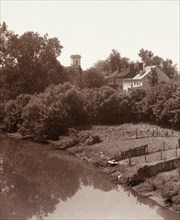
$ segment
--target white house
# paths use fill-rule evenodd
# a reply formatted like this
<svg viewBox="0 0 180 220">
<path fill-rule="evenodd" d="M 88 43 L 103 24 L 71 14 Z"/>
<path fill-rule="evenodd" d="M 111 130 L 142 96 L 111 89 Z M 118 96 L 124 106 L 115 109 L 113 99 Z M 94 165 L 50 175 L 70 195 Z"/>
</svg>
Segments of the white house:
<svg viewBox="0 0 180 220">
<path fill-rule="evenodd" d="M 146 67 L 139 71 L 140 72 L 133 77 L 134 78 L 129 78 L 123 79 L 123 91 L 128 92 L 128 90 L 132 89 L 133 88 L 141 87 L 145 88 L 149 87 L 149 77 L 152 73 L 152 69 L 154 69 L 157 75 L 158 79 L 159 82 L 163 81 L 167 82 L 171 80 L 170 79 L 158 66 L 146 66 Z"/>
</svg>

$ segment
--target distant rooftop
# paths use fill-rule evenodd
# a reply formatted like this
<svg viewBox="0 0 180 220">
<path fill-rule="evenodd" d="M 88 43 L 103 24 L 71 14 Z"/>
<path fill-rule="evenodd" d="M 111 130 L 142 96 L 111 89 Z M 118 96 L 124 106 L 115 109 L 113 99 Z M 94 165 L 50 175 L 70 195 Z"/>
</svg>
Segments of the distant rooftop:
<svg viewBox="0 0 180 220">
<path fill-rule="evenodd" d="M 81 58 L 81 56 L 77 54 L 73 54 L 75 55 L 71 55 L 70 58 Z"/>
<path fill-rule="evenodd" d="M 147 66 L 136 75 L 133 79 L 136 79 L 134 80 L 138 79 L 137 80 L 140 79 L 144 78 L 150 71 L 151 73 L 151 68 L 156 68 L 156 65 L 152 66 Z"/>
</svg>

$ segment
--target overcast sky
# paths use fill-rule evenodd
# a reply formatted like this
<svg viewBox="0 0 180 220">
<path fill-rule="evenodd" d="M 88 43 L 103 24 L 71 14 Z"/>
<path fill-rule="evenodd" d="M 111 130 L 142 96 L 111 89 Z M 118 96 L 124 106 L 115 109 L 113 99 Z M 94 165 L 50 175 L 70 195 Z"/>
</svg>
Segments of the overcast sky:
<svg viewBox="0 0 180 220">
<path fill-rule="evenodd" d="M 134 61 L 139 60 L 138 51 L 142 48 L 153 51 L 155 55 L 158 55 L 165 59 L 169 58 L 179 65 L 180 38 L 179 17 L 180 6 L 179 0 L 175 1 L 99 1 L 41 1 L 19 1 L 1 0 L 1 22 L 5 21 L 10 29 L 16 33 L 21 34 L 27 31 L 34 31 L 43 34 L 48 33 L 50 37 L 58 37 L 63 47 L 62 53 L 59 59 L 63 65 L 70 66 L 70 54 L 80 54 L 82 57 L 82 69 L 90 68 L 96 61 L 107 58 L 112 49 L 117 49 L 121 55 L 129 58 Z"/>
</svg>

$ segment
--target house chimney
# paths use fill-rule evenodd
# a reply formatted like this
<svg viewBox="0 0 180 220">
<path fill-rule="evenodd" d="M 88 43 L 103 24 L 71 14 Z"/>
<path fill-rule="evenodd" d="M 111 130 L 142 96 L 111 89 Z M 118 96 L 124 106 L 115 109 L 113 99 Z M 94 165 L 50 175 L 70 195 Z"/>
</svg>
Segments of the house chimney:
<svg viewBox="0 0 180 220">
<path fill-rule="evenodd" d="M 138 63 L 138 67 L 139 71 L 142 70 L 143 70 L 143 63 L 141 62 L 142 63 Z"/>
<path fill-rule="evenodd" d="M 134 63 L 130 63 L 130 72 L 133 72 L 134 70 Z"/>
</svg>

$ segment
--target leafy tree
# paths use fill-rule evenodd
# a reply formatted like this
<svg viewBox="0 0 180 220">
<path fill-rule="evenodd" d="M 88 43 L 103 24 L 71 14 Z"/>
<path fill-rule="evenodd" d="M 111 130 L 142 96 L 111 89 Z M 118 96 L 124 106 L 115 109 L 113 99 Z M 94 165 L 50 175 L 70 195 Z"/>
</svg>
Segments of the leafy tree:
<svg viewBox="0 0 180 220">
<path fill-rule="evenodd" d="M 12 70 L 16 64 L 16 59 L 12 56 L 12 52 L 17 44 L 17 35 L 16 35 L 11 31 L 9 31 L 5 22 L 4 21 L 1 25 L 0 23 L 0 101 L 2 101 L 8 97 L 9 95 L 9 91 L 10 89 L 15 92 L 15 88 L 16 89 L 12 84 L 5 83 L 6 80 L 7 82 L 7 74 L 9 71 L 9 78 L 15 79 L 14 73 Z"/>
<path fill-rule="evenodd" d="M 1 62 L 1 73 L 0 82 L 2 89 L 3 94 L 6 99 L 14 98 L 18 95 L 22 93 L 28 93 L 32 94 L 36 92 L 40 92 L 44 90 L 47 86 L 53 83 L 57 84 L 64 81 L 63 69 L 57 58 L 60 55 L 62 47 L 58 39 L 56 38 L 49 38 L 47 34 L 42 37 L 37 33 L 31 32 L 27 32 L 20 36 L 16 35 L 12 32 L 7 30 L 7 26 L 4 22 L 0 28 L 1 36 L 0 38 L 2 43 L 0 60 Z"/>
<path fill-rule="evenodd" d="M 76 69 L 72 67 L 66 67 L 65 66 L 64 71 L 65 80 L 70 82 L 72 84 L 76 86 L 81 88 L 82 86 L 83 88 L 83 84 L 82 80 L 83 82 L 82 70 L 80 66 L 78 69 Z"/>
<path fill-rule="evenodd" d="M 93 68 L 98 72 L 105 76 L 109 75 L 111 73 L 111 69 L 109 61 L 109 58 L 108 58 L 104 60 L 98 60 L 100 61 L 96 62 L 92 68 Z"/>
<path fill-rule="evenodd" d="M 5 130 L 9 132 L 15 132 L 19 129 L 18 128 L 22 123 L 22 119 L 21 114 L 22 116 L 23 109 L 27 104 L 29 101 L 31 97 L 31 95 L 26 94 L 22 94 L 18 96 L 17 97 L 17 98 L 13 100 L 9 100 L 5 105 L 4 116 L 4 121 L 3 121 L 5 126 Z"/>
<path fill-rule="evenodd" d="M 97 86 L 97 88 L 103 86 L 105 82 L 104 80 L 105 80 L 103 75 L 101 73 L 97 72 L 98 71 L 94 68 L 91 68 L 83 72 L 83 81 L 84 87 L 92 88 L 96 88 Z"/>
<path fill-rule="evenodd" d="M 148 77 L 148 82 L 151 87 L 155 87 L 153 86 L 157 85 L 158 81 L 158 76 L 156 71 L 155 68 L 151 68 L 151 73 Z"/>
<path fill-rule="evenodd" d="M 157 65 L 161 67 L 162 69 L 167 75 L 170 79 L 174 78 L 177 74 L 177 70 L 176 65 L 174 65 L 171 59 L 167 59 L 165 60 L 162 58 L 156 55 L 155 57 L 154 54 L 152 51 L 141 49 L 138 54 L 139 55 L 146 66 Z"/>
<path fill-rule="evenodd" d="M 162 82 L 160 82 L 155 85 L 148 90 L 146 96 L 143 98 L 142 103 L 143 109 L 142 107 L 142 112 L 145 120 L 166 125 L 172 125 L 172 122 L 177 125 L 177 121 L 179 121 L 178 104 L 179 98 L 179 87 L 173 82 L 168 83 Z"/>
<path fill-rule="evenodd" d="M 173 64 L 172 60 L 170 59 L 165 59 L 167 60 L 162 60 L 162 67 L 163 71 L 169 76 L 169 78 L 173 79 L 172 78 L 176 77 L 177 73 L 177 66 Z"/>
<path fill-rule="evenodd" d="M 17 41 L 17 35 L 15 35 L 12 31 L 8 30 L 8 28 L 5 22 L 4 21 L 1 25 L 0 23 L 0 65 L 1 69 L 6 66 L 11 66 L 15 65 L 16 61 L 12 55 L 12 51 L 13 51 L 16 45 Z"/>
<path fill-rule="evenodd" d="M 132 114 L 131 112 L 132 117 L 131 120 L 134 121 L 142 121 L 144 119 L 143 108 L 143 99 L 146 97 L 147 93 L 145 89 L 139 88 L 134 88 L 136 89 L 132 89 L 129 94 L 130 96 L 131 104 L 131 108 Z"/>
<path fill-rule="evenodd" d="M 114 72 L 116 70 L 120 71 L 121 69 L 121 58 L 120 53 L 116 50 L 113 49 L 109 57 L 111 69 L 111 72 Z"/>
<path fill-rule="evenodd" d="M 116 111 L 116 115 L 114 119 L 114 122 L 116 122 L 116 124 L 121 123 L 131 122 L 135 119 L 133 119 L 132 111 L 133 113 L 132 108 L 132 103 L 131 96 L 129 94 L 119 93 L 119 91 L 116 91 L 115 95 L 116 99 L 116 106 L 113 107 L 117 108 Z"/>
<path fill-rule="evenodd" d="M 22 119 L 23 123 L 21 127 L 21 132 L 33 135 L 35 139 L 43 141 L 47 139 L 57 139 L 59 135 L 61 135 L 65 133 L 69 127 L 75 126 L 83 123 L 87 122 L 86 112 L 85 111 L 83 101 L 81 97 L 80 91 L 74 86 L 69 83 L 64 83 L 66 84 L 52 85 L 49 87 L 41 94 L 32 96 L 29 102 L 23 110 Z"/>
<path fill-rule="evenodd" d="M 171 86 L 171 90 L 172 92 L 170 96 L 164 103 L 162 112 L 160 116 L 162 121 L 167 123 L 167 121 L 171 124 L 172 128 L 175 126 L 179 128 L 180 128 L 180 88 L 176 83 Z"/>
<path fill-rule="evenodd" d="M 156 85 L 156 87 L 151 88 L 156 90 L 155 104 L 154 102 L 153 107 L 153 114 L 155 117 L 157 122 L 163 121 L 162 120 L 162 113 L 164 109 L 164 103 L 171 98 L 172 94 L 173 94 L 173 90 L 170 84 L 166 83 L 160 83 Z"/>
<path fill-rule="evenodd" d="M 91 123 L 104 123 L 104 118 L 109 116 L 106 114 L 105 115 L 105 110 L 106 112 L 108 111 L 107 108 L 109 108 L 109 112 L 112 108 L 112 106 L 107 104 L 109 103 L 110 105 L 110 97 L 114 94 L 115 90 L 107 86 L 103 86 L 103 87 L 92 89 L 83 89 L 82 91 L 82 95 L 84 100 L 85 108 L 88 114 L 88 117 Z M 111 114 L 108 115 L 110 116 Z"/>
<path fill-rule="evenodd" d="M 126 94 L 123 94 L 118 91 L 107 86 L 104 86 L 99 88 L 93 89 L 86 89 L 82 90 L 82 95 L 85 101 L 84 100 L 86 111 L 87 111 L 90 122 L 97 124 L 99 123 L 102 124 L 114 124 L 123 123 L 128 121 L 131 120 L 131 103 L 130 96 Z"/>
<path fill-rule="evenodd" d="M 139 52 L 138 54 L 141 58 L 143 62 L 144 60 L 145 65 L 148 66 L 152 65 L 152 60 L 154 55 L 152 51 L 145 50 L 142 48 Z"/>
<path fill-rule="evenodd" d="M 121 71 L 123 69 L 127 68 L 129 64 L 129 59 L 125 57 L 121 57 L 119 52 L 117 50 L 113 49 L 109 56 L 108 55 L 107 59 L 99 61 L 93 66 L 97 71 L 98 72 L 106 76 L 110 74 L 116 70 Z"/>
<path fill-rule="evenodd" d="M 119 73 L 122 69 L 123 69 L 127 68 L 129 64 L 129 59 L 125 57 L 121 57 L 119 52 L 117 50 L 113 49 L 109 57 L 110 66 L 111 68 L 111 72 L 115 72 L 113 71 L 118 70 Z"/>
<path fill-rule="evenodd" d="M 121 65 L 122 69 L 128 68 L 129 64 L 129 60 L 130 62 L 129 58 L 125 57 L 122 57 L 121 60 Z"/>
</svg>

